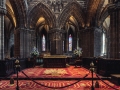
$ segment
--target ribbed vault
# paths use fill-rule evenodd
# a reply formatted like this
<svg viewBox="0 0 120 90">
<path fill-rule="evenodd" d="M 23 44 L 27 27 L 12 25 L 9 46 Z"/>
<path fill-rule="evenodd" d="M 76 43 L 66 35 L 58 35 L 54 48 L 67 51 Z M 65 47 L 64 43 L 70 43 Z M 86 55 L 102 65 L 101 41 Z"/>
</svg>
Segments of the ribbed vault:
<svg viewBox="0 0 120 90">
<path fill-rule="evenodd" d="M 16 19 L 13 12 L 11 10 L 9 6 L 7 4 L 6 6 L 7 10 L 7 14 L 6 15 L 10 20 L 13 26 L 15 27 L 16 25 Z"/>
<path fill-rule="evenodd" d="M 96 12 L 100 2 L 102 1 L 100 0 L 89 0 L 87 10 L 87 14 L 86 12 L 87 17 L 85 21 L 86 21 L 86 26 L 90 26 L 92 19 L 96 18 L 95 17 Z"/>
<path fill-rule="evenodd" d="M 51 10 L 46 6 L 42 3 L 37 4 L 30 12 L 29 11 L 28 18 L 30 27 L 33 28 L 37 27 L 36 24 L 38 20 L 40 17 L 44 17 L 46 21 L 46 25 L 47 23 L 51 28 L 54 27 L 55 27 L 55 16 Z"/>
<path fill-rule="evenodd" d="M 101 25 L 104 21 L 109 15 L 109 13 L 108 9 L 112 7 L 115 7 L 115 4 L 110 4 L 106 5 L 106 6 L 102 11 L 100 15 L 99 21 L 101 22 L 99 24 Z"/>
<path fill-rule="evenodd" d="M 9 0 L 12 6 L 16 19 L 17 27 L 23 26 L 21 27 L 26 27 L 26 20 L 27 8 L 26 4 L 24 0 Z"/>
<path fill-rule="evenodd" d="M 84 20 L 85 16 L 84 18 L 85 12 L 84 14 L 83 9 L 78 2 L 74 1 L 72 2 L 70 2 L 63 10 L 58 19 L 60 28 L 64 27 L 65 23 L 69 20 L 70 16 L 74 16 L 75 20 L 76 19 L 80 26 L 84 26 L 85 22 Z"/>
<path fill-rule="evenodd" d="M 11 18 L 12 22 L 13 23 L 16 19 L 16 25 L 14 24 L 14 26 L 18 27 L 23 26 L 21 27 L 36 28 L 40 26 L 35 24 L 37 23 L 37 22 L 40 17 L 44 17 L 45 19 L 45 23 L 51 28 L 57 27 L 59 26 L 60 28 L 64 27 L 65 23 L 69 20 L 70 16 L 72 16 L 77 20 L 79 27 L 90 26 L 92 26 L 92 22 L 100 23 L 99 22 L 99 21 L 103 22 L 105 18 L 109 15 L 108 12 L 108 8 L 112 6 L 108 4 L 101 13 L 101 10 L 103 3 L 106 0 L 93 0 L 85 1 L 86 5 L 86 8 L 81 5 L 78 0 L 72 0 L 68 2 L 60 13 L 56 21 L 56 13 L 52 11 L 49 5 L 43 3 L 45 2 L 36 0 L 38 1 L 37 2 L 36 5 L 32 5 L 35 7 L 29 7 L 26 0 L 9 0 L 11 4 L 12 8 L 14 12 L 14 15 L 10 14 L 10 12 L 8 12 L 9 14 L 9 18 Z M 8 9 L 6 10 L 10 11 L 10 8 L 7 6 Z M 13 16 L 15 17 L 15 20 L 12 20 Z M 30 8 L 32 9 L 29 9 Z"/>
</svg>

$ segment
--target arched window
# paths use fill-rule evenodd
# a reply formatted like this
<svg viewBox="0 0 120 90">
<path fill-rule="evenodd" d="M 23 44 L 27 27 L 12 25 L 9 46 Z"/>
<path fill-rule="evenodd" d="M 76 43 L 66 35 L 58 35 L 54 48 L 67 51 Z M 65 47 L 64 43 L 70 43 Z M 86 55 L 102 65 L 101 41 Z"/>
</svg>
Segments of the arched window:
<svg viewBox="0 0 120 90">
<path fill-rule="evenodd" d="M 105 33 L 103 33 L 102 40 L 103 41 L 102 48 L 102 55 L 104 56 L 106 53 L 106 47 L 105 43 L 106 41 L 105 37 Z"/>
<path fill-rule="evenodd" d="M 69 38 L 69 51 L 72 51 L 72 37 L 70 33 Z"/>
<path fill-rule="evenodd" d="M 42 40 L 42 51 L 45 51 L 46 49 L 46 42 L 45 35 L 43 33 Z"/>
</svg>

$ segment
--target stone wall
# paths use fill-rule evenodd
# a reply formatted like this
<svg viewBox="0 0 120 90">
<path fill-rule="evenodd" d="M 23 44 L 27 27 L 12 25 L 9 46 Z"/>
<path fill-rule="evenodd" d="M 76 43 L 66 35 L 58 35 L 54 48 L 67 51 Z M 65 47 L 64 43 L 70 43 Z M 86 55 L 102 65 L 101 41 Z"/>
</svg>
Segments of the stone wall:
<svg viewBox="0 0 120 90">
<path fill-rule="evenodd" d="M 94 35 L 94 56 L 96 57 L 101 55 L 102 45 L 102 30 L 97 28 L 95 28 Z"/>
</svg>

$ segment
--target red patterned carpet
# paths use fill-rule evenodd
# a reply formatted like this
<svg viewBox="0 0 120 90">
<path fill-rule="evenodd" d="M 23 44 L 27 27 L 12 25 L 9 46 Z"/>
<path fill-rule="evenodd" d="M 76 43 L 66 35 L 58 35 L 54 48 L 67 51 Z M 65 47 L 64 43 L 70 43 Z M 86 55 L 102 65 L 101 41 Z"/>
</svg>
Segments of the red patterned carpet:
<svg viewBox="0 0 120 90">
<path fill-rule="evenodd" d="M 71 67 L 63 68 L 40 68 L 42 67 L 29 68 L 22 71 L 31 78 L 82 78 L 87 74 L 89 73 L 89 70 L 86 69 L 82 67 L 83 68 L 76 68 L 73 66 L 69 66 Z M 19 78 L 26 78 L 26 76 L 21 72 L 19 72 Z M 91 74 L 90 74 L 85 78 L 91 78 Z M 15 78 L 16 76 L 16 74 L 14 74 L 11 76 Z M 95 73 L 94 75 L 94 79 L 96 77 Z"/>
<path fill-rule="evenodd" d="M 54 87 L 52 88 L 50 88 L 44 87 L 33 82 L 28 80 L 19 80 L 19 89 L 22 90 L 92 90 L 90 89 L 91 85 L 91 81 L 87 80 L 81 81 L 71 86 L 63 88 L 54 88 L 56 87 L 63 87 L 67 85 L 69 85 L 77 81 L 74 80 L 68 81 L 57 81 L 45 80 L 39 81 L 41 80 L 36 80 L 36 82 L 49 87 Z M 0 90 L 16 90 L 16 81 L 14 81 L 14 84 L 10 85 L 9 81 L 5 80 L 1 81 L 0 82 Z M 116 90 L 114 89 L 109 87 L 102 82 L 100 81 L 99 80 L 100 88 L 97 89 L 97 88 L 94 90 Z M 120 90 L 120 87 L 116 86 L 108 81 L 105 80 L 105 82 L 114 87 L 118 90 Z M 94 82 L 95 84 L 95 81 Z"/>
<path fill-rule="evenodd" d="M 63 68 L 43 68 L 41 67 L 29 68 L 22 71 L 31 78 L 44 78 L 45 80 L 40 79 L 28 80 L 20 80 L 20 78 L 26 79 L 25 78 L 27 77 L 21 72 L 19 72 L 19 90 L 91 90 L 92 82 L 91 80 L 87 80 L 77 81 L 79 80 L 78 78 L 82 78 L 86 75 L 88 74 L 89 75 L 85 78 L 91 78 L 91 73 L 89 73 L 90 71 L 82 67 L 83 68 L 76 68 L 73 66 L 69 66 L 71 67 Z M 110 82 L 106 80 L 105 81 L 104 79 L 105 83 L 101 82 L 103 81 L 98 80 L 100 88 L 96 88 L 93 90 L 120 90 L 120 86 L 117 86 Z M 16 80 L 14 80 L 14 84 L 11 85 L 9 80 L 3 80 L 1 81 L 0 82 L 0 90 L 16 90 Z M 78 79 L 71 80 L 73 79 L 66 80 L 62 80 L 62 78 L 76 78 Z M 16 74 L 13 74 L 11 77 L 15 78 L 16 76 Z M 59 78 L 58 80 L 52 80 L 52 78 Z M 93 83 L 95 86 L 96 81 L 95 79 Z M 50 80 L 47 80 L 47 78 L 51 78 Z M 95 73 L 94 72 L 94 77 L 96 77 Z M 106 83 L 109 85 L 104 84 Z"/>
</svg>

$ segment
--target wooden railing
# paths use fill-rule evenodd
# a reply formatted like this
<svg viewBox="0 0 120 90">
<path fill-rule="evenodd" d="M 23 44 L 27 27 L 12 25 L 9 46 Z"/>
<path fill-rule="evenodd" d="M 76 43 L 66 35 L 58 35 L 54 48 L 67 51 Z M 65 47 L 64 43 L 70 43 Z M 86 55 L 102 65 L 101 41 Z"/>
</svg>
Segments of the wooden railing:
<svg viewBox="0 0 120 90">
<path fill-rule="evenodd" d="M 110 74 L 120 74 L 120 59 L 110 59 L 106 58 L 108 59 L 102 58 L 90 57 L 88 58 L 83 58 L 83 66 L 89 69 L 90 68 L 90 64 L 93 60 L 94 65 L 95 65 L 97 70 L 96 71 L 97 73 L 103 76 L 110 76 Z"/>
<path fill-rule="evenodd" d="M 9 75 L 13 73 L 16 73 L 15 64 L 15 60 L 17 59 L 8 59 L 4 60 L 0 60 L 0 77 L 4 77 Z M 26 69 L 25 68 L 27 67 L 26 60 L 28 59 L 18 59 L 20 62 L 20 67 L 21 65 L 20 70 Z"/>
</svg>

